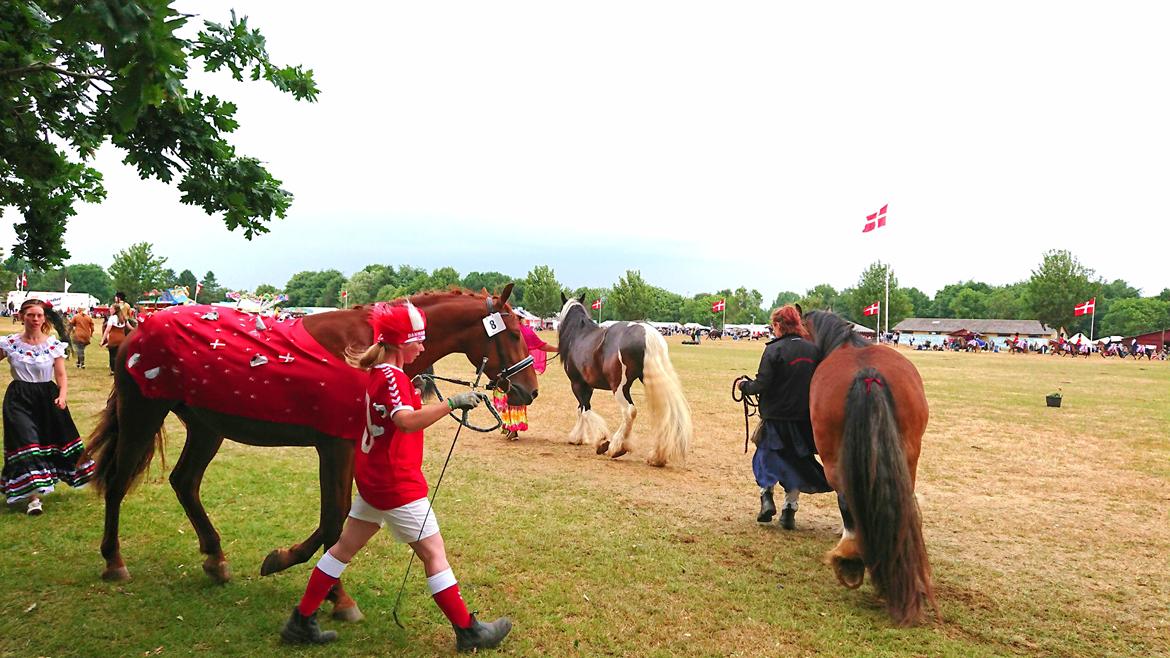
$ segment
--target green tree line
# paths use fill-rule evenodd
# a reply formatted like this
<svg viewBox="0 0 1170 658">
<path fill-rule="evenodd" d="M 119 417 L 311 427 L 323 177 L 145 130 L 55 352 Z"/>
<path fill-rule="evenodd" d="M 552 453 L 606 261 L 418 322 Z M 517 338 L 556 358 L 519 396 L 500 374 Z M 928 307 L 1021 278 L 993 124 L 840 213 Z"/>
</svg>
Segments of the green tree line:
<svg viewBox="0 0 1170 658">
<path fill-rule="evenodd" d="M 1120 278 L 1108 282 L 1066 250 L 1046 251 L 1028 279 L 1000 286 L 977 281 L 962 281 L 946 285 L 931 297 L 915 287 L 903 287 L 890 265 L 878 261 L 864 268 L 853 286 L 840 290 L 825 282 L 800 293 L 784 290 L 766 305 L 759 290 L 740 286 L 686 296 L 648 283 L 638 270 L 628 270 L 609 286 L 569 288 L 559 281 L 552 267 L 540 264 L 521 277 L 495 271 L 460 273 L 450 266 L 428 270 L 416 266 L 371 264 L 347 276 L 337 269 L 296 272 L 282 287 L 262 283 L 254 293 L 286 293 L 289 306 L 340 307 L 396 299 L 422 291 L 458 287 L 496 292 L 513 281 L 512 303 L 542 317 L 551 317 L 561 308 L 560 294 L 585 299 L 587 307 L 600 298 L 603 307 L 592 314 L 598 319 L 698 322 L 706 325 L 767 323 L 771 308 L 798 301 L 805 310 L 828 309 L 867 326 L 874 326 L 876 318 L 863 316 L 863 309 L 877 301 L 884 303 L 886 274 L 889 268 L 889 317 L 891 326 L 908 317 L 957 318 L 1036 319 L 1051 327 L 1088 333 L 1090 316 L 1073 317 L 1074 305 L 1096 298 L 1095 334 L 1100 335 L 1128 335 L 1170 327 L 1170 287 L 1149 298 Z M 68 279 L 71 292 L 87 292 L 107 302 L 116 290 L 125 291 L 130 299 L 141 299 L 149 290 L 185 286 L 193 293 L 201 281 L 200 302 L 222 301 L 230 289 L 220 284 L 211 270 L 198 277 L 190 268 L 177 273 L 150 243 L 141 242 L 113 254 L 109 267 L 88 263 L 48 269 L 34 269 L 28 261 L 12 256 L 3 261 L 3 287 L 11 290 L 21 272 L 27 272 L 30 290 L 62 291 Z M 726 313 L 712 313 L 712 304 L 725 300 Z"/>
</svg>

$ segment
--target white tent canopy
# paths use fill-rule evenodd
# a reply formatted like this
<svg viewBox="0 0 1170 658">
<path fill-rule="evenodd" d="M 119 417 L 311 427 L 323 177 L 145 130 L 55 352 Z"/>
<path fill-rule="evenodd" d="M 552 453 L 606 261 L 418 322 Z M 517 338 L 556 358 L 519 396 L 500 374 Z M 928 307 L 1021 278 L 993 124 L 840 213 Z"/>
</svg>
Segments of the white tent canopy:
<svg viewBox="0 0 1170 658">
<path fill-rule="evenodd" d="M 762 333 L 770 331 L 770 325 L 764 324 L 727 324 L 723 327 L 725 331 L 747 331 L 753 333 Z"/>
<path fill-rule="evenodd" d="M 686 329 L 695 329 L 710 330 L 712 327 L 704 325 L 696 322 L 689 322 L 682 325 Z"/>
</svg>

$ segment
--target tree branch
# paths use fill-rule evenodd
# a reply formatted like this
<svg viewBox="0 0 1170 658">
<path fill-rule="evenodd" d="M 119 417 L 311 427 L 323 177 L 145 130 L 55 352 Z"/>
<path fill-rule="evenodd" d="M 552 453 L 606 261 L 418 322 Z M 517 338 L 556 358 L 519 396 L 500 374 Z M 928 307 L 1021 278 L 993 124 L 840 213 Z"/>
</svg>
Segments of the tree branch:
<svg viewBox="0 0 1170 658">
<path fill-rule="evenodd" d="M 37 63 L 29 66 L 14 69 L 0 70 L 0 77 L 14 77 L 23 75 L 29 73 L 48 71 L 56 73 L 60 75 L 89 80 L 101 80 L 108 83 L 110 79 L 103 75 L 84 73 L 80 73 L 61 68 L 45 63 Z"/>
</svg>

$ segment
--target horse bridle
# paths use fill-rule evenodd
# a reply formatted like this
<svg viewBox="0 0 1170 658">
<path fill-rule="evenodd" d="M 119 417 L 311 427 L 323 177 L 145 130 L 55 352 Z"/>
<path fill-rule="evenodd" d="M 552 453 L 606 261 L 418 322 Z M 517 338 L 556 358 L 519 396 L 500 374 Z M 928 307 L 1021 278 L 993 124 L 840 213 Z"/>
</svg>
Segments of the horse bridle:
<svg viewBox="0 0 1170 658">
<path fill-rule="evenodd" d="M 510 388 L 511 382 L 511 377 L 534 364 L 534 357 L 530 353 L 516 363 L 501 369 L 493 383 L 496 389 L 503 391 L 509 390 L 504 385 L 505 381 Z M 496 338 L 502 331 L 489 337 L 489 343 L 495 343 L 499 364 L 507 363 L 504 353 L 502 344 Z M 497 312 L 495 308 L 492 296 L 488 295 L 485 301 L 488 317 Z M 501 316 L 512 315 L 501 310 L 498 312 Z"/>
</svg>

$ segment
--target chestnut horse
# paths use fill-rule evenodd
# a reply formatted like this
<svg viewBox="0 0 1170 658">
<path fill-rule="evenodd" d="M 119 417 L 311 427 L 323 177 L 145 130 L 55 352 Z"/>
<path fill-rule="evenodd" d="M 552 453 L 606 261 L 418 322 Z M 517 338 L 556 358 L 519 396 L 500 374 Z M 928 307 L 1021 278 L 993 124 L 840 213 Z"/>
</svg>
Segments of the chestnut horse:
<svg viewBox="0 0 1170 658">
<path fill-rule="evenodd" d="M 692 435 L 691 414 L 669 356 L 666 341 L 657 330 L 648 324 L 621 322 L 603 328 L 591 320 L 583 304 L 584 298 L 569 301 L 562 293 L 563 308 L 559 315 L 558 336 L 561 359 L 578 404 L 578 419 L 569 436 L 570 443 L 578 444 L 590 439 L 599 454 L 605 453 L 613 459 L 630 452 L 629 435 L 638 413 L 630 393 L 634 381 L 641 380 L 645 388 L 647 403 L 655 423 L 652 435 L 656 443 L 646 459 L 650 465 L 661 467 L 670 461 L 683 461 Z M 595 388 L 610 391 L 621 406 L 623 419 L 611 442 L 606 422 L 591 410 L 590 399 Z"/>
<path fill-rule="evenodd" d="M 105 529 L 100 550 L 107 564 L 101 576 L 109 581 L 129 579 L 119 548 L 119 516 L 122 499 L 149 464 L 156 449 L 162 450 L 162 422 L 173 411 L 187 427 L 187 440 L 169 480 L 199 538 L 200 551 L 207 556 L 202 567 L 214 580 L 225 583 L 231 577 L 219 536 L 200 501 L 199 490 L 204 473 L 225 438 L 253 446 L 312 446 L 318 452 L 321 496 L 319 526 L 305 542 L 269 553 L 260 571 L 263 576 L 309 560 L 322 545 L 328 547 L 337 541 L 351 502 L 353 440 L 328 435 L 312 427 L 258 420 L 240 415 L 191 406 L 180 400 L 146 398 L 128 370 L 128 355 L 153 331 L 186 331 L 176 322 L 170 330 L 150 322 L 143 323 L 118 350 L 113 391 L 97 426 L 86 443 L 97 464 L 95 486 L 105 497 Z M 425 312 L 429 321 L 425 352 L 406 368 L 408 375 L 418 374 L 446 355 L 461 351 L 478 368 L 486 356 L 486 374 L 507 391 L 510 404 L 530 404 L 537 395 L 537 379 L 516 318 L 507 303 L 513 284 L 508 284 L 498 297 L 455 290 L 416 294 L 409 300 Z M 346 350 L 363 350 L 373 342 L 368 306 L 305 317 L 302 328 L 326 351 L 344 361 Z M 332 596 L 335 618 L 351 620 L 361 619 L 361 613 L 339 584 Z M 360 397 L 366 379 L 361 371 L 342 365 L 342 385 L 355 388 L 355 398 Z M 488 337 L 483 320 L 494 312 L 500 312 L 506 330 Z M 241 399 L 238 405 L 242 413 L 248 401 Z M 314 387 L 317 381 L 305 381 L 304 386 Z"/>
<path fill-rule="evenodd" d="M 852 589 L 861 586 L 867 568 L 879 595 L 884 597 L 887 611 L 897 625 L 915 624 L 923 617 L 926 600 L 935 609 L 931 570 L 923 537 L 920 513 L 914 493 L 917 463 L 929 413 L 921 377 L 912 363 L 892 348 L 871 343 L 856 334 L 849 323 L 831 312 L 813 311 L 804 315 L 805 323 L 819 349 L 821 360 L 811 381 L 810 409 L 815 441 L 829 484 L 844 497 L 847 509 L 842 510 L 844 530 L 838 545 L 825 556 L 842 584 Z"/>
</svg>

